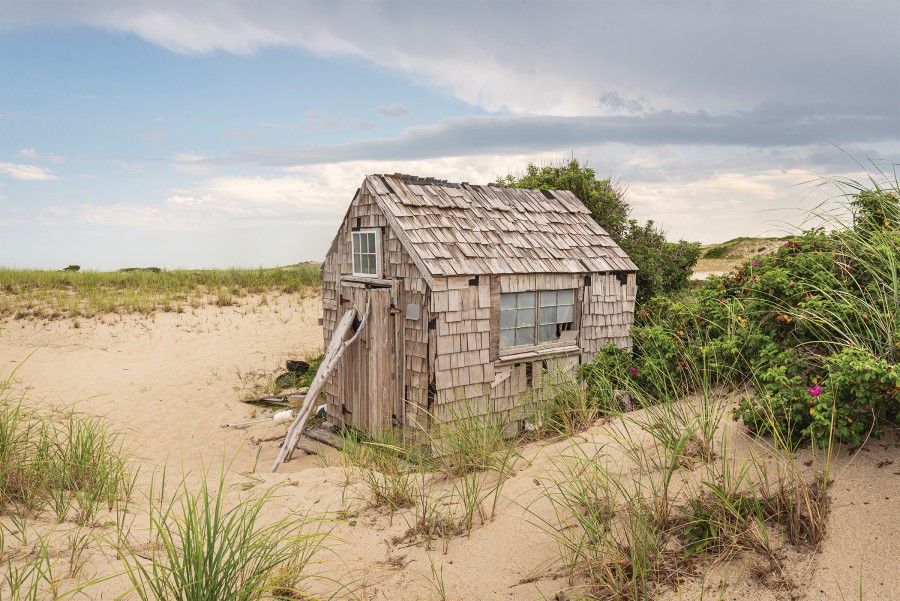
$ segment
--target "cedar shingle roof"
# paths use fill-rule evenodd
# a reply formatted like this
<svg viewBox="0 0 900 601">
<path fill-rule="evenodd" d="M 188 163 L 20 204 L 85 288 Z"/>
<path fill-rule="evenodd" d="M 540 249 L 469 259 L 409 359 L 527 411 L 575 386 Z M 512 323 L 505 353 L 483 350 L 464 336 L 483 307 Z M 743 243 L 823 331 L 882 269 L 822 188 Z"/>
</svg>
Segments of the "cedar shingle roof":
<svg viewBox="0 0 900 601">
<path fill-rule="evenodd" d="M 366 176 L 366 185 L 413 259 L 428 270 L 425 276 L 532 273 L 570 273 L 636 271 L 637 267 L 592 218 L 588 209 L 570 191 L 546 191 L 451 183 L 434 179 L 395 174 Z"/>
</svg>

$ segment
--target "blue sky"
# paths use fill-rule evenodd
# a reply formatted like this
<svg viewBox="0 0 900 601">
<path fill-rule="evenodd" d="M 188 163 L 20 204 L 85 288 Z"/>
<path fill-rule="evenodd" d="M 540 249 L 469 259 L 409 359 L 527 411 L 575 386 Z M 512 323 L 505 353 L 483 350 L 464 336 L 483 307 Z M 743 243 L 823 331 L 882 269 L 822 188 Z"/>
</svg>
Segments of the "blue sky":
<svg viewBox="0 0 900 601">
<path fill-rule="evenodd" d="M 0 25 L 0 266 L 59 268 L 74 262 L 86 268 L 266 266 L 321 259 L 353 194 L 366 172 L 403 172 L 481 184 L 536 163 L 576 157 L 627 185 L 635 217 L 660 222 L 672 236 L 714 242 L 736 236 L 778 233 L 793 207 L 812 205 L 829 192 L 804 184 L 818 175 L 864 177 L 855 161 L 900 162 L 900 0 L 857 2 L 411 2 L 81 1 L 5 0 Z"/>
</svg>

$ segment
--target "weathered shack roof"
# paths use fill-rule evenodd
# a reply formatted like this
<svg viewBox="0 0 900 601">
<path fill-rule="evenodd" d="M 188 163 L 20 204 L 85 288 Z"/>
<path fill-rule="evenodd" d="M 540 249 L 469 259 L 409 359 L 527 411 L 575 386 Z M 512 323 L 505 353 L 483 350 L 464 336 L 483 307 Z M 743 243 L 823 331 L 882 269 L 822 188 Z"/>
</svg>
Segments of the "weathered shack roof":
<svg viewBox="0 0 900 601">
<path fill-rule="evenodd" d="M 637 267 L 592 218 L 588 209 L 570 191 L 546 191 L 451 183 L 431 178 L 395 174 L 366 176 L 366 185 L 415 262 L 427 270 L 426 276 L 460 275 L 535 273 L 568 273 L 636 271 Z"/>
</svg>

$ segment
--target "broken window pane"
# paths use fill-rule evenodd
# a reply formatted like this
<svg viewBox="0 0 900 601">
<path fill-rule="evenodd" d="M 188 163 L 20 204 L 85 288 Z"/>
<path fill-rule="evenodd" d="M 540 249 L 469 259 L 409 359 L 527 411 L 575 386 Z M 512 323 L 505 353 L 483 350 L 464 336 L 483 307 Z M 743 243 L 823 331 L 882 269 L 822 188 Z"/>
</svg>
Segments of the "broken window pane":
<svg viewBox="0 0 900 601">
<path fill-rule="evenodd" d="M 546 342 L 555 341 L 557 338 L 556 324 L 552 324 L 548 325 L 541 325 L 539 328 L 539 342 Z"/>
</svg>

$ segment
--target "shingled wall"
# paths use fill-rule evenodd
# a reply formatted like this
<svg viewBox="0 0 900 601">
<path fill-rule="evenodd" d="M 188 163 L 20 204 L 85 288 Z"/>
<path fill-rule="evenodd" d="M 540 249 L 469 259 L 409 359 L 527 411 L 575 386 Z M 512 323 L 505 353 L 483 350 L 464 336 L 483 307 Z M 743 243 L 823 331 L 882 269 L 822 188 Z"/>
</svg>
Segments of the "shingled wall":
<svg viewBox="0 0 900 601">
<path fill-rule="evenodd" d="M 583 295 L 583 316 L 581 337 L 582 357 L 583 362 L 590 362 L 596 352 L 609 343 L 614 343 L 617 347 L 630 349 L 632 345 L 629 331 L 633 322 L 637 289 L 635 273 L 621 274 L 596 274 L 590 277 L 591 284 L 585 287 Z M 620 278 L 626 279 L 624 285 Z"/>
<path fill-rule="evenodd" d="M 628 329 L 633 321 L 636 287 L 634 273 L 620 276 L 616 274 L 531 274 L 475 277 L 463 276 L 434 278 L 430 309 L 436 326 L 433 333 L 432 356 L 436 392 L 432 414 L 437 422 L 447 422 L 458 416 L 499 414 L 516 430 L 537 411 L 539 403 L 549 391 L 545 390 L 547 374 L 559 369 L 574 371 L 580 363 L 591 361 L 597 350 L 610 343 L 629 349 Z M 536 290 L 557 290 L 575 288 L 577 300 L 575 327 L 579 332 L 575 350 L 567 350 L 561 345 L 547 345 L 541 350 L 542 356 L 517 355 L 511 350 L 501 355 L 496 339 L 498 307 L 500 293 Z"/>
<path fill-rule="evenodd" d="M 418 304 L 422 309 L 418 320 L 403 319 L 404 338 L 402 348 L 403 355 L 405 399 L 408 403 L 405 412 L 408 426 L 415 428 L 428 404 L 428 351 L 429 291 L 425 281 L 364 184 L 354 199 L 322 267 L 324 344 L 326 349 L 343 310 L 339 310 L 341 294 L 341 275 L 352 273 L 351 231 L 354 227 L 382 229 L 383 275 L 384 279 L 400 279 L 401 297 L 396 300 L 401 311 L 409 304 Z M 337 426 L 344 426 L 340 400 L 344 394 L 340 373 L 349 366 L 343 365 L 330 376 L 326 386 L 326 409 L 330 421 Z"/>
</svg>

